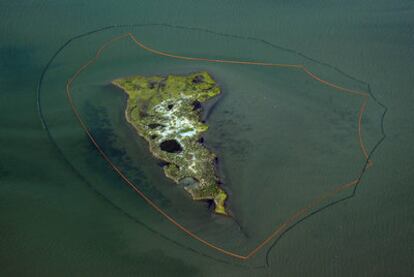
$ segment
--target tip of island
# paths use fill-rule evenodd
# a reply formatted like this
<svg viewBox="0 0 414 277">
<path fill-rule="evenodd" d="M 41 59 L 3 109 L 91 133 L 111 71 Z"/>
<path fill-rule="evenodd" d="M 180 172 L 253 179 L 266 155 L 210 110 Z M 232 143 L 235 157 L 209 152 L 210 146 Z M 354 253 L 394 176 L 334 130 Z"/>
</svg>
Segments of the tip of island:
<svg viewBox="0 0 414 277">
<path fill-rule="evenodd" d="M 221 93 L 220 89 L 208 72 L 204 71 L 183 75 L 153 76 L 134 76 L 113 80 L 112 84 L 122 89 L 128 96 L 125 114 L 128 122 L 136 129 L 137 133 L 149 143 L 149 148 L 154 157 L 163 161 L 163 169 L 166 176 L 178 184 L 182 184 L 185 190 L 191 195 L 194 200 L 214 200 L 214 213 L 228 215 L 225 205 L 227 194 L 219 185 L 220 181 L 216 171 L 216 155 L 203 145 L 202 134 L 208 130 L 208 125 L 201 121 L 202 104 Z"/>
</svg>

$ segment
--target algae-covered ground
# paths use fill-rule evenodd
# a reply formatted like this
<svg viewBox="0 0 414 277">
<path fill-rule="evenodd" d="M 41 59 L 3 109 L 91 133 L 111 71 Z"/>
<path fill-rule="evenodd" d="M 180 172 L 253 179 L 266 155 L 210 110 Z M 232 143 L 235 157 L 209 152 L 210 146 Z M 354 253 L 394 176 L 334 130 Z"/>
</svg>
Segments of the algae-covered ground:
<svg viewBox="0 0 414 277">
<path fill-rule="evenodd" d="M 216 155 L 204 146 L 202 135 L 209 128 L 201 119 L 202 103 L 220 94 L 220 89 L 210 75 L 206 72 L 198 72 L 187 75 L 152 76 L 148 77 L 142 76 L 136 76 L 114 80 L 113 84 L 121 88 L 128 96 L 126 111 L 127 120 L 135 127 L 139 135 L 143 137 L 148 141 L 151 153 L 157 158 L 165 162 L 163 168 L 166 176 L 178 183 L 183 185 L 186 191 L 190 193 L 194 200 L 214 200 L 216 214 L 227 214 L 224 205 L 227 195 L 219 186 L 220 181 L 216 173 Z"/>
</svg>

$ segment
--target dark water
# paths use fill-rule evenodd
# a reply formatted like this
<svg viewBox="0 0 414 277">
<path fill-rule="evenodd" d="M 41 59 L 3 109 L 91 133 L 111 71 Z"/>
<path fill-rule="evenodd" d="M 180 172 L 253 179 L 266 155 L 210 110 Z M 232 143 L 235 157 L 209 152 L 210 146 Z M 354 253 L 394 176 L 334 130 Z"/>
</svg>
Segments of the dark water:
<svg viewBox="0 0 414 277">
<path fill-rule="evenodd" d="M 0 51 L 2 152 L 0 164 L 0 271 L 2 276 L 187 276 L 219 274 L 225 276 L 409 276 L 413 274 L 413 215 L 412 130 L 413 46 L 413 4 L 409 1 L 384 1 L 338 4 L 315 1 L 243 3 L 206 1 L 202 3 L 155 1 L 122 3 L 59 1 L 61 2 L 1 3 L 2 26 Z M 301 221 L 246 262 L 239 261 L 210 249 L 180 232 L 129 189 L 100 156 L 83 132 L 70 109 L 65 94 L 65 82 L 109 38 L 129 31 L 151 47 L 180 54 L 213 58 L 304 64 L 313 72 L 337 84 L 357 90 L 371 90 L 376 99 L 370 96 L 363 120 L 364 140 L 369 151 L 376 148 L 381 137 L 382 103 L 389 109 L 384 121 L 386 138 L 373 154 L 374 166 L 364 173 L 355 197 L 325 209 Z M 229 250 L 245 255 L 295 212 L 320 195 L 358 177 L 365 164 L 357 139 L 357 121 L 361 98 L 340 93 L 309 78 L 302 71 L 279 68 L 181 61 L 159 57 L 144 51 L 126 39 L 112 44 L 97 62 L 84 71 L 73 84 L 74 101 L 90 130 L 109 157 L 147 195 L 181 223 L 202 237 Z M 205 203 L 191 201 L 183 190 L 166 179 L 157 163 L 148 152 L 145 142 L 137 136 L 124 119 L 125 96 L 109 84 L 112 79 L 129 75 L 184 74 L 199 70 L 209 70 L 223 89 L 223 95 L 208 117 L 209 130 L 204 142 L 220 156 L 220 173 L 230 197 L 229 206 L 237 220 L 213 216 Z M 69 38 L 106 26 L 124 24 L 135 25 L 113 27 L 75 39 L 62 48 L 44 71 L 49 60 Z M 351 189 L 315 206 L 310 212 L 351 194 Z M 43 128 L 38 116 L 38 103 L 47 129 Z M 37 89 L 41 76 L 40 98 L 37 104 Z"/>
</svg>

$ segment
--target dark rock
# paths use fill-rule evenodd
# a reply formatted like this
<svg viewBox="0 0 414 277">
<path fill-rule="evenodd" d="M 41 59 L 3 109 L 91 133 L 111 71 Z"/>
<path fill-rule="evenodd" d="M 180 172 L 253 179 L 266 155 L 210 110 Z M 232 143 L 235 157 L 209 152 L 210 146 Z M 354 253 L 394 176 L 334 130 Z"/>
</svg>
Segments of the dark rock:
<svg viewBox="0 0 414 277">
<path fill-rule="evenodd" d="M 204 77 L 202 75 L 198 75 L 194 77 L 192 81 L 193 84 L 198 84 L 203 82 L 204 81 Z"/>
<path fill-rule="evenodd" d="M 152 123 L 148 125 L 149 128 L 154 129 L 158 127 L 166 127 L 164 125 L 156 123 Z"/>
<path fill-rule="evenodd" d="M 201 103 L 197 100 L 192 103 L 193 106 L 193 110 L 198 110 L 202 108 L 202 107 Z"/>
<path fill-rule="evenodd" d="M 156 87 L 157 83 L 158 82 L 153 81 L 149 81 L 148 84 L 148 88 L 150 89 L 154 89 Z"/>
<path fill-rule="evenodd" d="M 163 161 L 159 161 L 158 164 L 160 167 L 164 167 L 170 164 L 170 163 Z"/>
<path fill-rule="evenodd" d="M 159 82 L 159 88 L 162 88 L 160 89 L 165 88 L 166 84 L 166 80 L 164 78 L 163 80 Z"/>
</svg>

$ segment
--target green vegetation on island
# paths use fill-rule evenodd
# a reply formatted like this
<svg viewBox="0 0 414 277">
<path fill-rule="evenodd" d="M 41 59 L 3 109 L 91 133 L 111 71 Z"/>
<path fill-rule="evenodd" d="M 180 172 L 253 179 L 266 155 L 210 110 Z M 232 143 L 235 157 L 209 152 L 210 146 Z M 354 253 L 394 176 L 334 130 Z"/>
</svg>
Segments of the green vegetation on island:
<svg viewBox="0 0 414 277">
<path fill-rule="evenodd" d="M 202 133 L 207 131 L 208 127 L 205 123 L 201 122 L 202 103 L 220 94 L 220 89 L 210 75 L 206 72 L 198 72 L 187 75 L 169 75 L 165 77 L 157 76 L 136 76 L 114 80 L 112 83 L 122 89 L 128 96 L 126 111 L 127 121 L 134 126 L 138 133 L 148 142 L 151 153 L 157 158 L 165 162 L 164 169 L 165 175 L 176 182 L 182 184 L 187 192 L 191 194 L 193 200 L 214 200 L 216 214 L 227 214 L 224 206 L 227 195 L 219 186 L 220 181 L 216 173 L 215 154 L 208 150 L 202 143 Z"/>
</svg>

